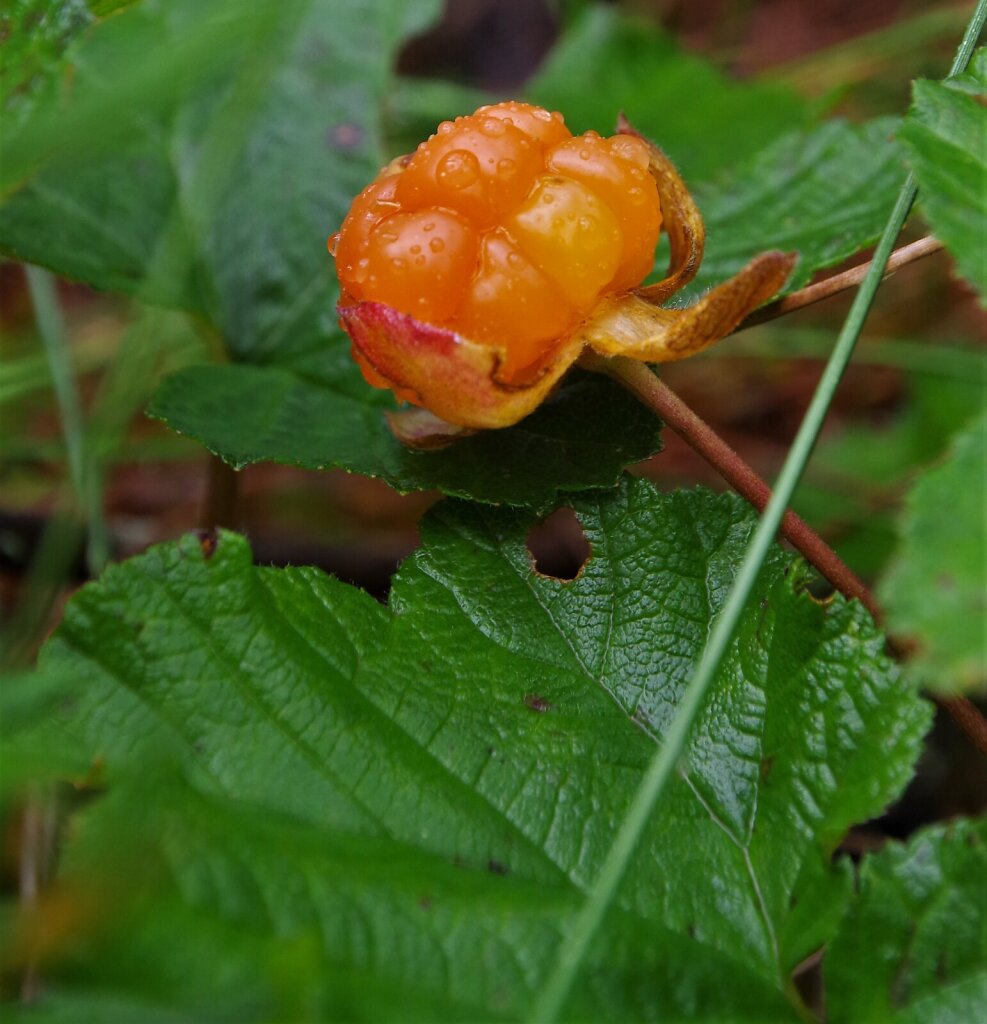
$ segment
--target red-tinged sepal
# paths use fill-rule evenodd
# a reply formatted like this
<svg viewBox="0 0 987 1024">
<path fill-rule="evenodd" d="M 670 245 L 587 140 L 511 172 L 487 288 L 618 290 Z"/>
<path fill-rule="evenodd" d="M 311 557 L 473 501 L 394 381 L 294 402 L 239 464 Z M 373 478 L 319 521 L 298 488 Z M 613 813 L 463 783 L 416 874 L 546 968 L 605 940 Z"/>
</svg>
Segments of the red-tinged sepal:
<svg viewBox="0 0 987 1024">
<path fill-rule="evenodd" d="M 498 428 L 515 424 L 540 404 L 580 353 L 581 343 L 567 338 L 534 380 L 521 386 L 503 384 L 496 378 L 504 355 L 496 346 L 481 344 L 447 329 L 422 322 L 387 305 L 374 302 L 359 302 L 338 307 L 341 324 L 351 339 L 357 354 L 399 394 L 404 394 L 448 424 L 475 429 Z"/>
</svg>

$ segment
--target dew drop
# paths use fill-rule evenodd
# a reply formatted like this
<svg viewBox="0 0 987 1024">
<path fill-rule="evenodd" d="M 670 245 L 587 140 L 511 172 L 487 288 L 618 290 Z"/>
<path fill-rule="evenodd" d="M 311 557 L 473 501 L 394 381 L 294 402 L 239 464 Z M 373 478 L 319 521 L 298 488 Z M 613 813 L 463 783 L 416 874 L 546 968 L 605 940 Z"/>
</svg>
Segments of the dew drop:
<svg viewBox="0 0 987 1024">
<path fill-rule="evenodd" d="M 391 260 L 391 264 L 394 269 L 398 271 L 402 271 L 406 270 L 408 265 L 406 259 L 400 257 L 396 257 Z"/>
<path fill-rule="evenodd" d="M 520 254 L 512 251 L 508 255 L 508 265 L 515 269 L 520 269 L 523 265 L 524 262 Z"/>
<path fill-rule="evenodd" d="M 423 230 L 426 232 L 432 232 L 435 228 L 435 222 L 429 222 L 424 225 Z"/>
<path fill-rule="evenodd" d="M 414 265 L 420 267 L 425 265 L 426 259 L 424 255 L 417 255 L 414 260 Z"/>
<path fill-rule="evenodd" d="M 564 225 L 564 221 L 562 217 L 555 217 L 552 221 L 552 227 L 556 230 L 562 229 Z"/>
<path fill-rule="evenodd" d="M 547 122 L 552 119 L 552 114 L 548 111 L 542 108 L 538 108 L 533 111 L 533 116 L 538 119 Z"/>
<path fill-rule="evenodd" d="M 443 251 L 444 247 L 444 241 L 438 237 L 433 237 L 429 243 L 429 249 L 434 253 L 439 253 Z"/>
<path fill-rule="evenodd" d="M 506 130 L 506 126 L 502 120 L 493 117 L 483 118 L 480 124 L 480 129 L 483 134 L 493 138 L 502 136 Z"/>
<path fill-rule="evenodd" d="M 410 246 L 410 253 L 414 255 L 421 253 L 421 246 L 417 244 Z"/>
<path fill-rule="evenodd" d="M 582 160 L 589 160 L 591 156 L 591 151 L 587 148 L 583 148 L 579 150 L 579 155 Z"/>
<path fill-rule="evenodd" d="M 438 127 L 436 135 L 446 135 L 454 129 L 454 124 L 450 121 L 443 121 Z"/>
<path fill-rule="evenodd" d="M 398 236 L 393 230 L 382 230 L 380 233 L 380 239 L 384 242 L 389 243 L 393 243 L 398 240 Z"/>
<path fill-rule="evenodd" d="M 588 216 L 581 216 L 579 219 L 579 226 L 582 231 L 590 231 L 595 227 L 595 223 L 594 219 Z"/>
<path fill-rule="evenodd" d="M 504 157 L 497 162 L 497 168 L 498 174 L 502 177 L 509 177 L 516 173 L 517 169 L 517 163 L 513 159 Z"/>
<path fill-rule="evenodd" d="M 338 232 L 331 236 L 328 242 L 328 250 L 331 255 L 335 257 L 339 242 L 340 237 L 340 233 Z"/>
<path fill-rule="evenodd" d="M 369 263 L 368 259 L 365 257 L 357 261 L 357 263 L 350 268 L 352 279 L 358 284 L 362 284 L 367 278 Z"/>
<path fill-rule="evenodd" d="M 542 202 L 546 204 L 552 204 L 555 199 L 554 194 L 548 191 L 544 191 L 542 195 Z"/>
<path fill-rule="evenodd" d="M 644 199 L 644 190 L 638 187 L 633 187 L 629 190 L 628 194 L 633 204 L 640 204 Z"/>
<path fill-rule="evenodd" d="M 480 176 L 480 168 L 478 159 L 471 151 L 461 149 L 452 151 L 444 156 L 439 162 L 436 173 L 437 180 L 441 186 L 454 190 L 462 190 L 474 184 Z"/>
</svg>

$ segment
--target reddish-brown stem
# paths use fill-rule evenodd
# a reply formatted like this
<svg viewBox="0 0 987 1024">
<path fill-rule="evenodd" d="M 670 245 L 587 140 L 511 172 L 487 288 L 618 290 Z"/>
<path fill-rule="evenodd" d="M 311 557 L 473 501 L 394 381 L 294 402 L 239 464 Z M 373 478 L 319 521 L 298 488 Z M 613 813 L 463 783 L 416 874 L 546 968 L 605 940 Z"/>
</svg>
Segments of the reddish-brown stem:
<svg viewBox="0 0 987 1024">
<path fill-rule="evenodd" d="M 772 495 L 769 486 L 724 440 L 643 363 L 621 357 L 607 359 L 594 356 L 583 359 L 590 368 L 607 373 L 624 386 L 707 460 L 730 485 L 759 511 L 763 511 Z M 789 509 L 782 520 L 780 532 L 833 586 L 848 597 L 858 599 L 875 618 L 879 618 L 879 610 L 866 586 L 807 523 Z"/>
<path fill-rule="evenodd" d="M 743 320 L 733 333 L 769 321 L 837 294 L 860 284 L 869 270 L 870 261 L 803 288 L 771 303 L 766 304 Z M 894 251 L 887 262 L 885 277 L 889 276 L 902 266 L 941 250 L 944 244 L 932 236 L 927 236 Z"/>
<path fill-rule="evenodd" d="M 735 490 L 759 511 L 763 511 L 771 495 L 769 486 L 724 440 L 643 363 L 622 357 L 605 358 L 587 352 L 580 361 L 587 368 L 611 376 L 656 414 L 697 452 L 706 459 Z M 882 610 L 867 587 L 822 538 L 792 511 L 788 510 L 782 520 L 779 532 L 811 565 L 845 597 L 858 600 L 880 625 L 883 617 Z M 935 698 L 983 754 L 987 757 L 987 721 L 976 706 L 965 697 Z M 889 637 L 888 646 L 899 657 L 903 650 Z"/>
<path fill-rule="evenodd" d="M 949 713 L 956 723 L 986 757 L 987 755 L 987 720 L 977 707 L 968 698 L 958 696 L 949 698 L 939 698 L 938 703 Z"/>
</svg>

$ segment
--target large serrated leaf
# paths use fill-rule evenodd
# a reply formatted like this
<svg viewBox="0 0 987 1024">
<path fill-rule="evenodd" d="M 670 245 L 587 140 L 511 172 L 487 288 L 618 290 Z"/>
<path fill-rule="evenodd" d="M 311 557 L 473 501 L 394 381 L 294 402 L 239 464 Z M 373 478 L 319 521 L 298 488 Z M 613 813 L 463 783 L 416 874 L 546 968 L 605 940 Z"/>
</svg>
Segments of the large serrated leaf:
<svg viewBox="0 0 987 1024">
<path fill-rule="evenodd" d="M 899 133 L 918 184 L 922 209 L 936 235 L 946 244 L 956 259 L 960 272 L 978 290 L 983 301 L 987 301 L 987 256 L 984 249 L 987 236 L 987 110 L 983 104 L 987 90 L 987 47 L 976 52 L 967 75 L 940 83 L 923 80 L 914 82 L 912 106 Z"/>
<path fill-rule="evenodd" d="M 914 641 L 917 649 L 910 665 L 925 685 L 939 692 L 987 688 L 987 539 L 983 526 L 987 520 L 987 414 L 982 415 L 956 437 L 949 458 L 920 477 L 909 494 L 899 550 L 881 586 L 881 596 L 887 610 L 889 629 Z"/>
<path fill-rule="evenodd" d="M 859 887 L 843 923 L 829 946 L 824 962 L 827 991 L 828 1019 L 835 1024 L 863 1021 L 892 1024 L 962 1024 L 981 1019 L 987 998 L 987 820 L 974 823 L 961 822 L 924 831 L 904 845 L 895 844 L 866 858 L 860 869 Z"/>
<path fill-rule="evenodd" d="M 192 1009 L 200 1014 L 220 990 L 201 967 L 186 972 L 188 941 L 173 945 L 169 936 L 237 931 L 229 963 L 240 1017 L 296 1015 L 279 998 L 269 938 L 306 950 L 290 986 L 298 1003 L 344 1018 L 521 1016 L 533 996 L 682 693 L 756 517 L 738 498 L 697 492 L 661 496 L 646 482 L 626 479 L 618 490 L 573 501 L 594 553 L 577 579 L 567 583 L 535 573 L 524 542 L 531 515 L 447 501 L 423 523 L 423 548 L 399 572 L 388 608 L 312 569 L 255 569 L 246 542 L 232 534 L 162 546 L 109 571 L 75 597 L 41 661 L 45 673 L 70 666 L 78 683 L 61 725 L 99 754 L 112 799 L 96 805 L 67 857 L 66 888 L 114 886 L 125 919 L 90 949 L 89 982 L 132 1000 L 164 973 L 182 974 Z M 830 868 L 830 854 L 849 824 L 878 813 L 905 784 L 929 719 L 928 708 L 902 684 L 864 610 L 839 599 L 821 605 L 805 592 L 802 565 L 776 547 L 691 742 L 688 762 L 650 826 L 567 1016 L 582 1018 L 784 1019 L 788 972 L 826 938 L 847 894 L 845 872 Z M 366 980 L 342 1010 L 322 983 L 339 972 Z"/>
</svg>

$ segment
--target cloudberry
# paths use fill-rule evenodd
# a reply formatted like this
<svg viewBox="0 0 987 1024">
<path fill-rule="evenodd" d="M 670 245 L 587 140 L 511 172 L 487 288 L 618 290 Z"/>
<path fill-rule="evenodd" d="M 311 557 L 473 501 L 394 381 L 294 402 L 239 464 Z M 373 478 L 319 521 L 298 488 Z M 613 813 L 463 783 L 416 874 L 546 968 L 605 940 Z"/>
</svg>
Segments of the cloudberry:
<svg viewBox="0 0 987 1024">
<path fill-rule="evenodd" d="M 602 295 L 635 287 L 650 270 L 662 220 L 656 182 L 648 172 L 649 154 L 646 143 L 628 135 L 605 140 L 594 132 L 573 138 L 559 114 L 510 100 L 443 124 L 401 167 L 392 165 L 356 199 L 334 242 L 338 274 L 348 300 L 380 302 L 432 325 L 445 327 L 476 341 L 499 346 L 504 354 L 499 376 L 507 383 L 521 383 L 539 369 L 558 344 L 595 306 Z"/>
<path fill-rule="evenodd" d="M 411 155 L 392 161 L 356 199 L 339 232 L 329 240 L 342 289 L 338 312 L 366 381 L 422 408 L 390 415 L 391 426 L 403 442 L 427 448 L 468 430 L 509 426 L 533 411 L 585 349 L 605 359 L 619 355 L 655 363 L 683 358 L 714 343 L 781 287 L 794 264 L 795 254 L 765 252 L 689 308 L 667 309 L 661 305 L 695 276 L 702 257 L 705 234 L 700 213 L 670 160 L 623 121 L 613 139 L 590 132 L 574 138 L 559 114 L 510 100 L 444 124 Z M 668 233 L 670 259 L 666 277 L 653 285 L 638 287 L 650 270 L 661 229 Z"/>
</svg>

